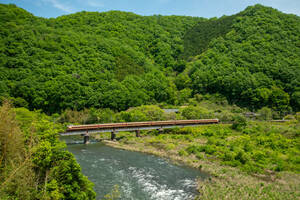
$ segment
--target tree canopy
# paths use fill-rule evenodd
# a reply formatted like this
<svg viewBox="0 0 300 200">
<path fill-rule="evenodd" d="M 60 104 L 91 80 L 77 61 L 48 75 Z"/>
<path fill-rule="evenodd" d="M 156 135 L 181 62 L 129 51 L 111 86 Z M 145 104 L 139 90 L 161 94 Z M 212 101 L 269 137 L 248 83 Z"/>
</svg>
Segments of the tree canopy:
<svg viewBox="0 0 300 200">
<path fill-rule="evenodd" d="M 108 108 L 120 111 L 135 106 L 160 103 L 180 105 L 195 94 L 219 93 L 225 96 L 229 102 L 253 109 L 259 109 L 266 106 L 282 112 L 300 110 L 300 20 L 299 16 L 284 14 L 274 9 L 260 5 L 251 6 L 236 15 L 210 19 L 182 16 L 142 16 L 132 13 L 117 11 L 101 12 L 82 12 L 49 19 L 37 17 L 14 5 L 0 4 L 0 96 L 12 99 L 15 105 L 35 109 L 41 109 L 49 114 L 59 112 L 66 109 L 82 110 L 89 107 L 100 108 Z"/>
</svg>

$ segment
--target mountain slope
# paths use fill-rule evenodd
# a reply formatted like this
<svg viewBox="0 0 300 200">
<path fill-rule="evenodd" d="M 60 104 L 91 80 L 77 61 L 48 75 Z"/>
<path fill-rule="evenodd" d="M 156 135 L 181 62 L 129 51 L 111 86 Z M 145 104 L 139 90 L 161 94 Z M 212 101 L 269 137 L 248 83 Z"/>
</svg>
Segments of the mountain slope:
<svg viewBox="0 0 300 200">
<path fill-rule="evenodd" d="M 222 17 L 218 19 L 209 19 L 179 16 L 141 16 L 131 13 L 117 11 L 103 12 L 82 12 L 50 19 L 36 17 L 15 5 L 0 4 L 0 96 L 12 98 L 16 106 L 24 106 L 30 109 L 41 109 L 48 113 L 54 113 L 69 108 L 80 110 L 86 107 L 106 107 L 116 110 L 123 110 L 134 106 L 164 102 L 170 104 L 181 105 L 193 94 L 222 93 L 229 101 L 255 110 L 265 105 L 281 112 L 300 111 L 300 17 L 293 15 L 288 15 L 271 8 L 259 5 L 251 6 L 236 15 Z"/>
<path fill-rule="evenodd" d="M 223 34 L 216 34 L 216 38 L 211 38 L 207 46 L 207 50 L 200 54 L 193 60 L 189 71 L 192 81 L 192 87 L 195 93 L 220 93 L 226 96 L 231 102 L 252 108 L 259 108 L 263 106 L 269 106 L 277 110 L 281 111 L 289 109 L 289 105 L 293 106 L 294 110 L 299 110 L 300 102 L 300 17 L 293 15 L 284 14 L 274 9 L 259 5 L 249 7 L 244 11 L 235 16 L 231 23 L 227 23 L 228 27 L 221 27 L 223 31 L 218 31 Z M 212 22 L 202 22 L 192 29 L 198 29 L 219 23 L 218 20 L 223 21 L 230 17 L 224 17 Z M 203 44 L 195 43 L 192 49 L 203 50 Z M 201 39 L 202 35 L 201 33 L 197 35 Z"/>
<path fill-rule="evenodd" d="M 153 102 L 170 101 L 172 93 L 170 83 L 162 72 L 166 69 L 172 72 L 172 68 L 176 68 L 180 54 L 183 50 L 183 43 L 181 38 L 187 29 L 203 19 L 199 18 L 170 16 L 166 17 L 160 16 L 144 17 L 130 13 L 115 11 L 101 13 L 83 12 L 51 19 L 38 18 L 23 10 L 13 5 L 1 5 L 0 6 L 1 18 L 0 23 L 1 27 L 0 78 L 0 96 L 13 96 L 17 105 L 24 106 L 28 105 L 30 109 L 42 109 L 50 113 L 57 112 L 65 108 L 81 109 L 92 106 L 97 107 L 108 107 L 119 110 L 123 110 L 129 107 Z"/>
</svg>

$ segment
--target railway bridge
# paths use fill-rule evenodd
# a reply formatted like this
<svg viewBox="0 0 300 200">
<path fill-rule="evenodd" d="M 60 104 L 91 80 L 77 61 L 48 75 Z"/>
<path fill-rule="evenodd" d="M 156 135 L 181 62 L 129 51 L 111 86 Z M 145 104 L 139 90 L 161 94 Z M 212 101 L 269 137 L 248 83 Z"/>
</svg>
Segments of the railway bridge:
<svg viewBox="0 0 300 200">
<path fill-rule="evenodd" d="M 162 131 L 163 129 L 170 128 L 179 128 L 186 127 L 203 125 L 212 124 L 218 124 L 220 120 L 216 119 L 200 119 L 198 120 L 181 120 L 159 121 L 136 122 L 116 123 L 97 124 L 83 125 L 72 125 L 68 127 L 65 133 L 60 133 L 61 136 L 66 136 L 79 135 L 83 136 L 84 140 L 84 144 L 89 143 L 89 138 L 90 134 L 96 133 L 107 132 L 111 132 L 111 140 L 114 140 L 117 132 L 126 131 L 133 131 L 136 133 L 136 137 L 140 137 L 140 130 L 152 130 L 154 129 Z"/>
</svg>

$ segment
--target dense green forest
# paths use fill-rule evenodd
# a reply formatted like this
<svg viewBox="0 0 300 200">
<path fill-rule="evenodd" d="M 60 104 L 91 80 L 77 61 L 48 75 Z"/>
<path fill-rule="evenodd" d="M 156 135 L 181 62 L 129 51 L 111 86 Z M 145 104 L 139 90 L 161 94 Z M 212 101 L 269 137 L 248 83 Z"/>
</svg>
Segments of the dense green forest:
<svg viewBox="0 0 300 200">
<path fill-rule="evenodd" d="M 254 110 L 267 106 L 283 114 L 300 110 L 300 20 L 299 16 L 284 14 L 272 8 L 259 5 L 251 6 L 237 15 L 209 19 L 179 16 L 141 16 L 131 13 L 118 11 L 102 12 L 82 12 L 50 19 L 37 17 L 14 5 L 0 4 L 0 96 L 12 99 L 15 106 L 31 109 L 40 109 L 49 114 L 60 112 L 67 109 L 80 110 L 87 108 L 108 108 L 119 111 L 140 105 L 160 103 L 170 105 L 182 105 L 190 98 L 200 94 L 221 94 L 231 103 Z"/>
<path fill-rule="evenodd" d="M 249 7 L 244 11 L 234 16 L 221 18 L 217 20 L 211 20 L 207 23 L 201 23 L 193 28 L 195 30 L 188 34 L 194 35 L 197 40 L 205 39 L 205 35 L 211 28 L 212 36 L 218 36 L 212 39 L 208 45 L 199 45 L 199 50 L 204 52 L 195 58 L 188 72 L 191 78 L 191 86 L 194 93 L 214 93 L 219 92 L 226 96 L 229 101 L 253 109 L 257 109 L 263 106 L 267 106 L 280 111 L 289 110 L 290 105 L 297 112 L 300 108 L 300 23 L 300 18 L 297 16 L 283 14 L 274 9 L 257 5 L 253 7 Z M 215 30 L 217 25 L 221 30 Z M 197 38 L 196 31 L 200 32 Z M 198 43 L 193 43 L 195 48 Z M 220 26 L 217 21 L 221 22 Z"/>
</svg>

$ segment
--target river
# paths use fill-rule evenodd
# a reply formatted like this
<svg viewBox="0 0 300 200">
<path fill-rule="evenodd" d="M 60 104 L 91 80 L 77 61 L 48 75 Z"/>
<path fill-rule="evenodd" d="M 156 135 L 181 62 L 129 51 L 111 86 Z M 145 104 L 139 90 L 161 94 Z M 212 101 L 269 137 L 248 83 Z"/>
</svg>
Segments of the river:
<svg viewBox="0 0 300 200">
<path fill-rule="evenodd" d="M 155 156 L 137 152 L 133 152 L 114 148 L 105 145 L 101 143 L 92 143 L 87 145 L 81 144 L 68 144 L 67 149 L 74 154 L 79 164 L 81 165 L 83 173 L 95 184 L 94 188 L 97 194 L 97 199 L 102 199 L 104 195 L 110 193 L 114 185 L 118 185 L 121 197 L 119 198 L 122 200 L 181 200 L 192 199 L 197 195 L 196 184 L 196 179 L 207 177 L 199 171 L 188 167 L 175 165 L 162 158 Z"/>
</svg>

